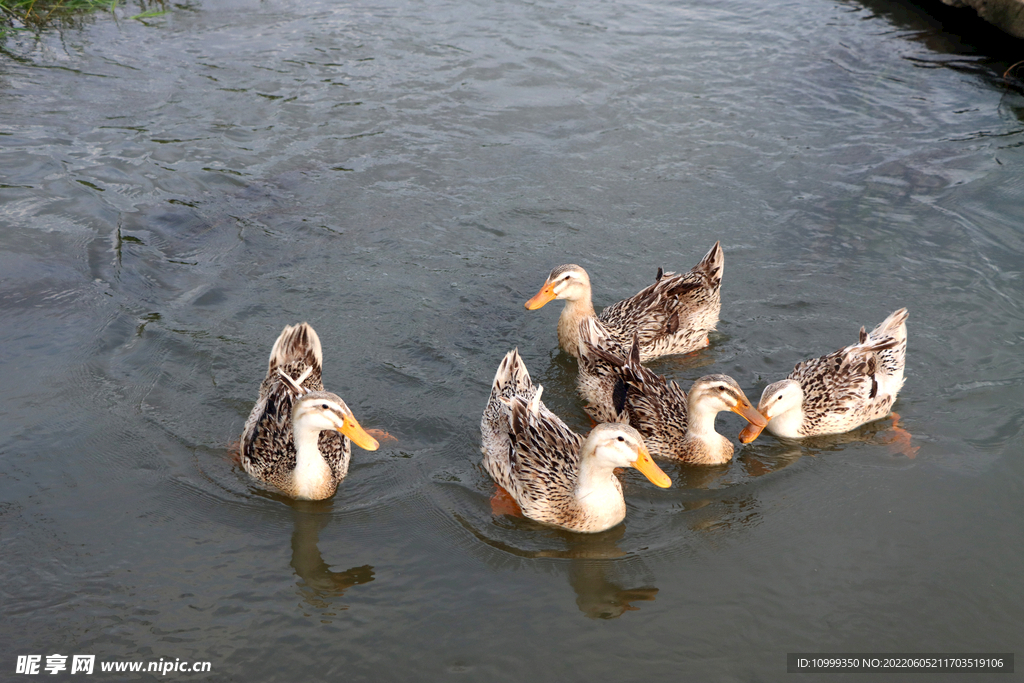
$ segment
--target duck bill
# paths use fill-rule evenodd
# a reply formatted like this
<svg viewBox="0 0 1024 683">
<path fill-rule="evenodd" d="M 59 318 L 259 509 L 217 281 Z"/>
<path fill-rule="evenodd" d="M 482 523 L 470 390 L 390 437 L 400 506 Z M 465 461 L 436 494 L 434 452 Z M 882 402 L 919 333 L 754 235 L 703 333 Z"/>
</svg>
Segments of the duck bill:
<svg viewBox="0 0 1024 683">
<path fill-rule="evenodd" d="M 749 403 L 735 405 L 731 410 L 747 420 L 750 426 L 756 426 L 759 432 L 766 426 L 767 420 L 760 412 L 752 407 Z"/>
<path fill-rule="evenodd" d="M 345 436 L 362 449 L 371 451 L 379 449 L 379 442 L 364 430 L 353 417 L 347 416 L 342 426 L 338 431 Z"/>
<path fill-rule="evenodd" d="M 525 303 L 525 307 L 529 310 L 535 310 L 541 308 L 546 304 L 556 298 L 553 283 L 545 283 L 545 285 L 530 299 Z"/>
<path fill-rule="evenodd" d="M 639 457 L 632 465 L 648 478 L 655 485 L 662 488 L 667 488 L 671 486 L 672 482 L 670 478 L 663 472 L 653 460 L 645 447 L 641 446 L 639 452 Z"/>
<path fill-rule="evenodd" d="M 741 443 L 750 443 L 758 437 L 767 424 L 768 420 L 748 403 L 746 404 L 738 404 L 731 410 L 747 420 L 749 424 L 740 432 L 738 438 Z"/>
<path fill-rule="evenodd" d="M 759 426 L 751 423 L 745 426 L 738 436 L 739 441 L 744 444 L 750 443 L 758 437 L 764 428 L 763 426 Z"/>
</svg>

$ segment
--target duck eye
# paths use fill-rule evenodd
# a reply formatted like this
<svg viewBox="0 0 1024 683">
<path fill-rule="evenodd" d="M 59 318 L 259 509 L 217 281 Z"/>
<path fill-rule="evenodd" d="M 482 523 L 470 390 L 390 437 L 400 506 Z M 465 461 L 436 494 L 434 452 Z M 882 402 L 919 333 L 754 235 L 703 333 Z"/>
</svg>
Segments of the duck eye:
<svg viewBox="0 0 1024 683">
<path fill-rule="evenodd" d="M 624 438 L 622 436 L 618 436 L 617 439 L 620 442 L 624 442 Z"/>
<path fill-rule="evenodd" d="M 563 279 L 564 281 L 568 281 L 570 278 L 569 274 L 568 276 L 567 274 Z"/>
<path fill-rule="evenodd" d="M 323 410 L 328 410 L 328 405 L 325 403 L 321 406 Z"/>
</svg>

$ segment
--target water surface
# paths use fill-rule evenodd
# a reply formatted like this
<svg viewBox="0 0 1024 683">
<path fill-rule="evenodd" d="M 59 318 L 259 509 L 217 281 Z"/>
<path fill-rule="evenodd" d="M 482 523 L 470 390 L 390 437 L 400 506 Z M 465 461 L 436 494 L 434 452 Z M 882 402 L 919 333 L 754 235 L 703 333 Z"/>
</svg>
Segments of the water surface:
<svg viewBox="0 0 1024 683">
<path fill-rule="evenodd" d="M 718 3 L 368 2 L 205 0 L 144 23 L 100 17 L 79 28 L 8 39 L 0 60 L 0 434 L 0 520 L 4 671 L 22 654 L 96 654 L 98 661 L 210 660 L 215 680 L 402 680 L 459 675 L 474 680 L 778 680 L 789 652 L 1009 652 L 1021 649 L 1022 478 L 1024 185 L 1024 97 L 998 77 L 1013 58 L 948 34 L 908 4 L 811 0 Z M 599 308 L 649 285 L 657 270 L 692 267 L 717 239 L 726 251 L 722 320 L 708 350 L 652 364 L 684 385 L 710 371 L 731 374 L 753 399 L 800 360 L 843 347 L 901 305 L 910 308 L 907 383 L 896 406 L 899 416 L 838 437 L 789 444 L 765 435 L 720 468 L 665 467 L 677 485 L 659 491 L 634 472 L 625 474 L 628 519 L 607 533 L 582 537 L 491 512 L 492 485 L 479 465 L 479 417 L 501 355 L 517 346 L 551 407 L 578 431 L 590 428 L 574 392 L 575 362 L 556 349 L 556 304 L 533 313 L 522 308 L 552 267 L 571 260 L 590 270 Z M 350 476 L 331 501 L 292 502 L 251 481 L 230 457 L 281 327 L 304 320 L 316 326 L 325 347 L 325 384 L 345 398 L 362 424 L 396 436 L 374 453 L 356 450 Z M 743 421 L 725 413 L 718 430 L 734 438 Z"/>
</svg>

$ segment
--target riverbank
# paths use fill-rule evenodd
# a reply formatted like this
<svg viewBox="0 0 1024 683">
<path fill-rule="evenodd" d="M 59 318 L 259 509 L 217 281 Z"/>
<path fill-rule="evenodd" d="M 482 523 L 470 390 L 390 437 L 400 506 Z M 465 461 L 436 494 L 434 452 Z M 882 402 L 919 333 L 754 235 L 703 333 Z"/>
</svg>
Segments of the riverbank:
<svg viewBox="0 0 1024 683">
<path fill-rule="evenodd" d="M 978 16 L 1005 32 L 1018 38 L 1024 38 L 1024 0 L 941 0 L 944 4 L 957 8 L 969 8 L 975 10 Z"/>
</svg>

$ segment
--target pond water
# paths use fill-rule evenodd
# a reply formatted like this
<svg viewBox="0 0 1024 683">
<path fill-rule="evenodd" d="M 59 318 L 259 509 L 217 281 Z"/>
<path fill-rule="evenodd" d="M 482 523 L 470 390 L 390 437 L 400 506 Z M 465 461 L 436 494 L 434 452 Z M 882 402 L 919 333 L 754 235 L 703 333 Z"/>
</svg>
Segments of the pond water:
<svg viewBox="0 0 1024 683">
<path fill-rule="evenodd" d="M 7 38 L 0 59 L 0 559 L 0 670 L 13 677 L 17 655 L 92 654 L 100 661 L 210 661 L 212 680 L 761 680 L 782 679 L 788 652 L 1021 652 L 1024 386 L 1024 96 L 998 77 L 1015 57 L 990 37 L 961 41 L 910 4 L 834 0 L 596 3 L 508 0 L 200 1 L 144 21 L 102 15 L 78 28 Z M 658 490 L 633 471 L 624 475 L 628 512 L 625 524 L 596 536 L 578 536 L 491 511 L 493 486 L 479 464 L 479 419 L 498 360 L 517 346 L 550 407 L 580 432 L 591 426 L 574 393 L 575 361 L 556 349 L 557 303 L 531 313 L 522 307 L 554 265 L 575 261 L 590 270 L 599 309 L 652 283 L 657 269 L 690 269 L 717 239 L 725 249 L 722 320 L 707 350 L 651 364 L 683 384 L 711 371 L 731 374 L 754 400 L 798 361 L 838 349 L 903 305 L 910 309 L 907 381 L 896 406 L 900 424 L 887 419 L 840 437 L 787 444 L 766 433 L 722 468 L 665 467 L 675 487 Z M 395 436 L 374 453 L 355 449 L 350 476 L 327 502 L 291 502 L 251 480 L 230 457 L 280 329 L 306 319 L 317 329 L 325 347 L 325 384 L 346 400 L 362 424 Z M 717 427 L 734 440 L 744 422 L 726 412 Z M 200 679 L 180 673 L 126 675 L 127 679 Z"/>
</svg>

